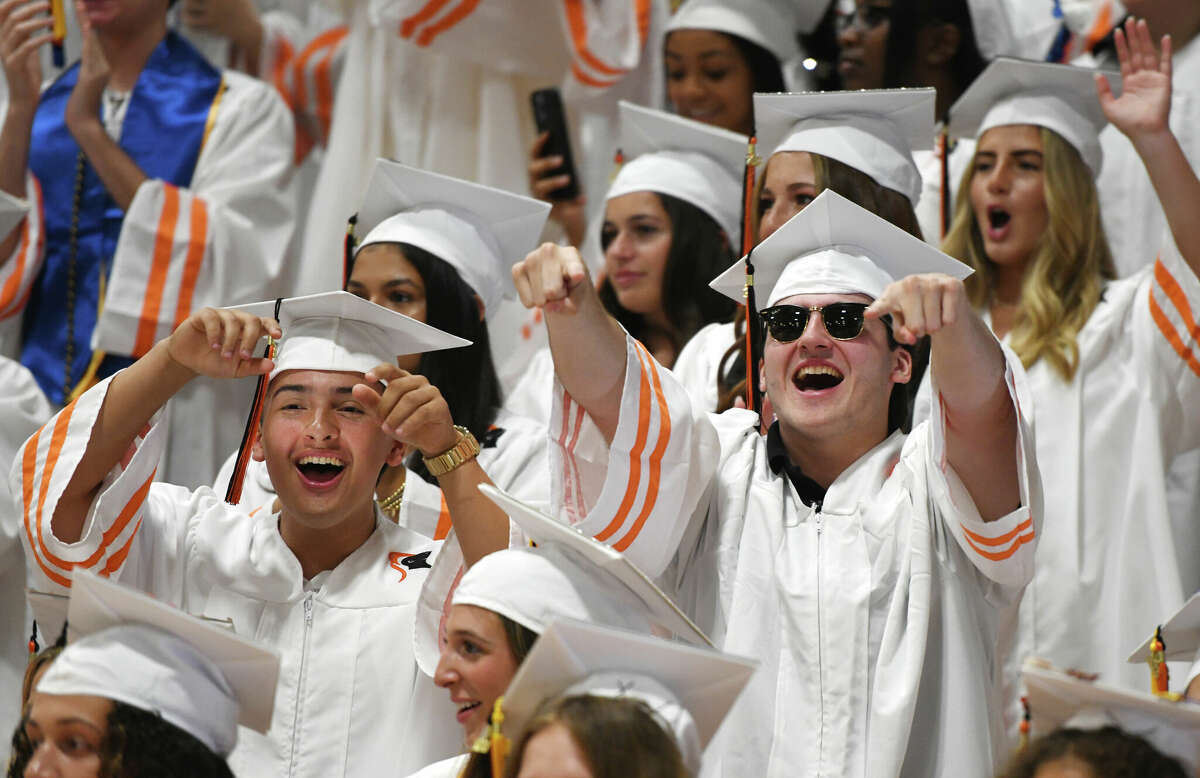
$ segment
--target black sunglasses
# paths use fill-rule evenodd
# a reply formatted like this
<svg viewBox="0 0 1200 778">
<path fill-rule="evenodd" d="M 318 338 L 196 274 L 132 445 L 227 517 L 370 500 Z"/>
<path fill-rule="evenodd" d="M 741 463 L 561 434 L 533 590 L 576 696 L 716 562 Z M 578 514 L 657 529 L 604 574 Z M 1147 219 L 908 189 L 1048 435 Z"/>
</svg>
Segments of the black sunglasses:
<svg viewBox="0 0 1200 778">
<path fill-rule="evenodd" d="M 835 340 L 852 340 L 861 334 L 865 325 L 865 310 L 869 307 L 866 303 L 840 302 L 821 306 L 805 307 L 790 305 L 778 305 L 764 309 L 760 313 L 772 338 L 781 343 L 790 343 L 801 337 L 807 327 L 811 313 L 819 313 L 826 331 Z"/>
</svg>

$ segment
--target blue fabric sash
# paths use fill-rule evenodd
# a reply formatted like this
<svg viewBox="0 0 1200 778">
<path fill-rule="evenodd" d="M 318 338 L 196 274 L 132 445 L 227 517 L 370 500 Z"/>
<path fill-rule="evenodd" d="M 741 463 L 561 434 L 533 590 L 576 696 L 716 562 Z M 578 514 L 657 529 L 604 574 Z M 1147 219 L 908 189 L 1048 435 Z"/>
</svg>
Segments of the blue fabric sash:
<svg viewBox="0 0 1200 778">
<path fill-rule="evenodd" d="M 86 159 L 79 207 L 75 271 L 73 356 L 67 374 L 67 341 L 69 244 L 79 146 L 65 125 L 65 108 L 80 71 L 78 62 L 62 74 L 42 95 L 33 126 L 29 167 L 41 184 L 46 235 L 44 267 L 32 290 L 23 321 L 21 360 L 53 403 L 64 404 L 71 389 L 82 379 L 92 358 L 90 338 L 97 321 L 102 277 L 107 279 L 125 214 L 117 205 Z M 164 180 L 182 188 L 189 187 L 203 142 L 208 116 L 221 84 L 221 74 L 178 34 L 170 31 L 149 58 L 132 91 L 118 144 L 149 178 Z M 131 363 L 129 356 L 108 356 L 104 360 L 96 377 L 102 378 Z"/>
</svg>

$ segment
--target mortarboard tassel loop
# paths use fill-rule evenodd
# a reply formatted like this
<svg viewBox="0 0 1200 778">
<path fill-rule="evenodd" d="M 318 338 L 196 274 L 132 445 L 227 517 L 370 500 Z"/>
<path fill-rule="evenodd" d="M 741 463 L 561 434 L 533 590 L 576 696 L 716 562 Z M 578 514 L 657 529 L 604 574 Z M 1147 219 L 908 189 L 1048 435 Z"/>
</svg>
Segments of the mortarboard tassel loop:
<svg viewBox="0 0 1200 778">
<path fill-rule="evenodd" d="M 32 626 L 31 634 L 28 644 L 30 659 L 31 659 L 39 652 L 37 623 L 34 619 Z"/>
<path fill-rule="evenodd" d="M 244 480 L 260 421 L 269 377 L 266 373 L 258 377 L 253 400 L 231 478 L 226 490 L 225 501 L 234 506 L 240 502 Z M 275 358 L 276 342 L 268 336 L 268 342 L 263 354 L 264 358 Z M 275 298 L 274 318 L 279 321 L 282 298 Z"/>
<path fill-rule="evenodd" d="M 756 152 L 756 136 L 752 133 L 748 143 L 744 169 L 743 186 L 743 211 L 741 245 L 742 253 L 746 257 L 744 295 L 746 303 L 746 407 L 761 415 L 761 398 L 758 377 L 758 358 L 756 344 L 761 341 L 760 334 L 761 323 L 757 313 L 754 283 L 754 268 L 751 260 L 754 243 L 754 202 L 756 167 L 761 161 Z"/>
<path fill-rule="evenodd" d="M 1018 752 L 1023 751 L 1028 747 L 1030 737 L 1031 725 L 1031 714 L 1028 697 L 1022 696 L 1020 700 L 1022 708 L 1022 719 L 1019 725 L 1020 740 L 1019 745 Z"/>
<path fill-rule="evenodd" d="M 353 267 L 354 253 L 357 243 L 355 232 L 358 216 L 359 215 L 355 214 L 348 219 L 346 235 L 344 241 L 343 272 L 343 289 L 347 286 Z"/>
</svg>

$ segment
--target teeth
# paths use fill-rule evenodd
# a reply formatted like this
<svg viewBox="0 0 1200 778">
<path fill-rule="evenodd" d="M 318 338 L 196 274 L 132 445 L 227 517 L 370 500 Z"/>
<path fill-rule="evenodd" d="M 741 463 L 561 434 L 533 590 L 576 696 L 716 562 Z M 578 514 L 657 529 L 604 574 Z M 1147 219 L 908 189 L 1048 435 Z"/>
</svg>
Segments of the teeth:
<svg viewBox="0 0 1200 778">
<path fill-rule="evenodd" d="M 310 456 L 305 456 L 300 459 L 298 465 L 319 465 L 344 466 L 344 462 L 338 458 L 332 457 Z"/>
<path fill-rule="evenodd" d="M 801 378 L 812 375 L 826 375 L 841 378 L 842 374 L 833 367 L 820 365 L 812 365 L 801 367 L 796 373 L 796 377 Z"/>
<path fill-rule="evenodd" d="M 463 705 L 459 707 L 458 712 L 462 712 L 472 708 L 477 707 L 480 703 L 476 702 L 472 702 Z"/>
</svg>

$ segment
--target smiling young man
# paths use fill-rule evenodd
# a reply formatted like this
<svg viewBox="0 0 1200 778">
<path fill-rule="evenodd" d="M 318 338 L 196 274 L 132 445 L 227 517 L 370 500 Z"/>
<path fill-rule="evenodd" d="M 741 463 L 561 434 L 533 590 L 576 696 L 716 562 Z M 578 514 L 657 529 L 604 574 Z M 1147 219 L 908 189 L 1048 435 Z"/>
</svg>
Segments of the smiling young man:
<svg viewBox="0 0 1200 778">
<path fill-rule="evenodd" d="M 565 430 L 553 452 L 558 506 L 580 531 L 606 541 L 662 580 L 724 651 L 756 657 L 762 665 L 726 726 L 706 775 L 839 776 L 990 774 L 1000 746 L 994 654 L 1002 620 L 1030 577 L 1041 504 L 1020 366 L 971 311 L 960 279 L 970 272 L 964 266 L 828 190 L 755 249 L 756 280 L 769 333 L 760 370 L 778 421 L 761 437 L 754 414 L 736 410 L 717 415 L 694 412 L 678 382 L 602 312 L 576 254 L 546 244 L 513 271 L 524 302 L 544 306 L 559 381 L 551 430 Z M 931 375 L 939 402 L 935 419 L 905 435 L 890 402 L 912 375 L 908 345 L 924 334 L 932 337 Z M 713 283 L 726 294 L 740 297 L 744 270 L 737 264 Z"/>
<path fill-rule="evenodd" d="M 508 544 L 508 519 L 475 488 L 487 479 L 473 457 L 473 438 L 454 428 L 444 399 L 426 380 L 395 368 L 396 351 L 417 352 L 460 346 L 467 342 L 344 292 L 281 301 L 282 338 L 274 360 L 251 356 L 255 345 L 265 334 L 280 338 L 281 326 L 266 316 L 276 304 L 257 304 L 245 310 L 202 309 L 133 365 L 97 386 L 69 405 L 28 441 L 14 464 L 11 480 L 20 499 L 28 566 L 37 588 L 64 591 L 76 567 L 111 576 L 188 612 L 231 621 L 236 632 L 275 646 L 283 655 L 275 709 L 267 735 L 245 731 L 229 763 L 240 776 L 337 776 L 367 774 L 386 764 L 404 774 L 456 751 L 456 733 L 441 725 L 452 712 L 412 657 L 414 613 L 422 584 L 441 545 L 381 517 L 374 501 L 374 485 L 385 465 L 399 463 L 405 446 L 419 449 L 442 475 L 438 478 L 467 563 Z M 273 509 L 249 513 L 223 502 L 207 487 L 195 491 L 153 482 L 167 434 L 164 405 L 196 375 L 227 378 L 270 373 L 254 456 L 265 460 L 279 495 Z"/>
</svg>

